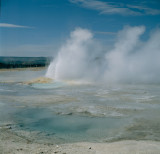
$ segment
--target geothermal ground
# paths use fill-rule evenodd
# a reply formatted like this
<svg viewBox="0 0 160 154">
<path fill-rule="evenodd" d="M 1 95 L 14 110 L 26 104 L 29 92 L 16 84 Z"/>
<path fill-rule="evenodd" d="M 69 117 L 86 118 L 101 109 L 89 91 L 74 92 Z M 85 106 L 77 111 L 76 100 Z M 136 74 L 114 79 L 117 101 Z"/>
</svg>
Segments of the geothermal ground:
<svg viewBox="0 0 160 154">
<path fill-rule="evenodd" d="M 66 154 L 84 153 L 99 154 L 126 154 L 130 153 L 134 154 L 138 153 L 142 154 L 146 153 L 153 154 L 158 154 L 160 150 L 160 131 L 159 115 L 160 109 L 159 85 L 151 84 L 122 84 L 102 85 L 90 83 L 84 83 L 72 81 L 66 82 L 54 81 L 43 76 L 48 69 L 44 68 L 42 69 L 25 69 L 3 70 L 0 71 L 0 115 L 0 154 L 19 153 L 44 153 L 49 154 L 53 153 Z"/>
</svg>

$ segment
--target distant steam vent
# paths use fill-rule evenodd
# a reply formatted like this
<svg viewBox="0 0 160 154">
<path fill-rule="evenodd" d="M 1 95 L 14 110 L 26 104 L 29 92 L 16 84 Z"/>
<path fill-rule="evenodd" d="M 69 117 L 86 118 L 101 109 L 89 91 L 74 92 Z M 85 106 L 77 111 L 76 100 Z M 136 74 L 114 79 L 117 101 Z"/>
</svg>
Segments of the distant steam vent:
<svg viewBox="0 0 160 154">
<path fill-rule="evenodd" d="M 54 58 L 50 57 L 0 57 L 0 69 L 5 68 L 19 68 L 34 67 L 44 67 L 49 65 L 51 60 Z"/>
</svg>

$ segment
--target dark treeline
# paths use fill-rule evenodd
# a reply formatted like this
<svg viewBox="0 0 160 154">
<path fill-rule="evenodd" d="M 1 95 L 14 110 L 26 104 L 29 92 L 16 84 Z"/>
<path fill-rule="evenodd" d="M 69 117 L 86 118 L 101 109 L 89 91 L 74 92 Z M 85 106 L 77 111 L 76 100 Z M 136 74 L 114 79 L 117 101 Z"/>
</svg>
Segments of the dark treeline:
<svg viewBox="0 0 160 154">
<path fill-rule="evenodd" d="M 52 57 L 0 57 L 0 69 L 3 68 L 19 68 L 34 67 L 43 67 L 49 65 L 50 61 L 51 63 Z"/>
</svg>

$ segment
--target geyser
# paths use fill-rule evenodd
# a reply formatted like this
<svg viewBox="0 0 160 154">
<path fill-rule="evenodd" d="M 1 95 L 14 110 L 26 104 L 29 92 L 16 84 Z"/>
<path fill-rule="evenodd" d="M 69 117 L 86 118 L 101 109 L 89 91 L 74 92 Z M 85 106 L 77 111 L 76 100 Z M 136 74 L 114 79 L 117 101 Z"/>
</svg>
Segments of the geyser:
<svg viewBox="0 0 160 154">
<path fill-rule="evenodd" d="M 50 65 L 47 71 L 46 76 L 50 78 L 54 78 L 56 80 L 76 80 L 81 81 L 104 82 L 160 82 L 160 77 L 159 79 L 160 71 L 160 59 L 159 61 L 160 53 L 160 30 L 158 29 L 153 32 L 148 40 L 144 42 L 139 37 L 145 32 L 145 26 L 139 26 L 131 27 L 127 26 L 121 31 L 117 33 L 117 39 L 111 50 L 107 50 L 103 45 L 94 40 L 93 35 L 89 30 L 80 28 L 75 29 L 71 34 L 69 39 L 66 42 L 60 49 L 56 57 Z"/>
</svg>

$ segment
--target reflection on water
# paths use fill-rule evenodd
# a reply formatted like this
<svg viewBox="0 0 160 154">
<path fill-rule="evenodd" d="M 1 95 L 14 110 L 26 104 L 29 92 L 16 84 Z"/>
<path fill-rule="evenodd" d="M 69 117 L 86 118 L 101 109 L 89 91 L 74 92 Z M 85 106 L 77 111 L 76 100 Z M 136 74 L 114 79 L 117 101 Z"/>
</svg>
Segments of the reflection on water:
<svg viewBox="0 0 160 154">
<path fill-rule="evenodd" d="M 101 142 L 125 139 L 143 139 L 160 140 L 160 123 L 159 119 L 160 107 L 160 97 L 159 93 L 160 89 L 160 85 L 108 85 L 95 85 L 87 84 L 82 85 L 68 84 L 60 82 L 44 84 L 35 84 L 29 85 L 21 84 L 20 82 L 31 78 L 31 76 L 42 75 L 45 71 L 31 71 L 31 75 L 27 71 L 29 78 L 20 79 L 19 75 L 27 72 L 21 71 L 23 72 L 18 72 L 16 77 L 16 72 L 0 72 L 1 75 L 0 80 L 0 125 L 7 123 L 12 123 L 15 127 L 15 131 L 19 130 L 35 132 L 38 132 L 36 137 L 37 141 L 39 138 L 48 136 L 50 141 L 59 142 L 64 143 L 64 142 L 87 141 L 97 141 Z M 6 74 L 12 78 L 13 83 L 3 83 L 7 81 L 5 77 Z"/>
</svg>

